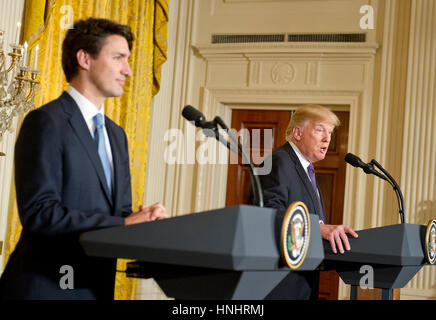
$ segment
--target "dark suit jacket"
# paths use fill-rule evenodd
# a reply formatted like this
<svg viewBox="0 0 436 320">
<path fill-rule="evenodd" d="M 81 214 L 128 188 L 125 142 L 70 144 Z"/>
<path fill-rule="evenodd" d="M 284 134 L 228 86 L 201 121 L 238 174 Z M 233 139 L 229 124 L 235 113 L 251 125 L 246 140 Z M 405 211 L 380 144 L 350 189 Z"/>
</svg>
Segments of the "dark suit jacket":
<svg viewBox="0 0 436 320">
<path fill-rule="evenodd" d="M 131 189 L 127 140 L 123 129 L 106 117 L 106 126 L 112 150 L 114 171 L 114 184 L 113 197 L 109 196 L 103 169 L 96 146 L 78 106 L 69 94 L 64 92 L 59 98 L 28 114 L 23 122 L 15 147 L 15 174 L 16 192 L 19 215 L 23 228 L 19 241 L 0 280 L 0 296 L 4 298 L 29 299 L 113 299 L 116 260 L 86 257 L 79 243 L 80 233 L 95 229 L 124 225 L 124 218 L 131 213 Z M 74 289 L 60 289 L 61 278 L 66 274 L 59 272 L 63 265 L 71 266 L 73 271 Z"/>
<path fill-rule="evenodd" d="M 308 209 L 309 213 L 320 215 L 320 210 L 318 201 L 318 197 L 313 188 L 309 178 L 297 155 L 287 141 L 285 144 L 278 148 L 271 154 L 269 159 L 264 161 L 272 161 L 272 167 L 270 175 L 259 176 L 262 186 L 264 194 L 264 206 L 281 209 L 286 210 L 292 202 L 299 201 L 304 202 Z M 321 196 L 321 203 L 323 207 L 324 205 L 322 198 L 321 191 L 318 185 L 318 190 Z"/>
<path fill-rule="evenodd" d="M 300 201 L 304 202 L 308 209 L 309 213 L 320 215 L 320 210 L 317 196 L 307 175 L 296 154 L 289 143 L 287 142 L 275 150 L 264 161 L 272 161 L 271 172 L 267 175 L 259 176 L 262 185 L 264 198 L 264 206 L 285 210 L 295 201 Z M 291 272 L 270 294 L 267 298 L 272 299 L 316 299 L 318 292 L 318 272 Z M 250 195 L 249 203 L 254 203 L 254 197 Z M 321 196 L 321 203 L 324 207 L 321 192 L 318 185 L 318 190 Z"/>
</svg>

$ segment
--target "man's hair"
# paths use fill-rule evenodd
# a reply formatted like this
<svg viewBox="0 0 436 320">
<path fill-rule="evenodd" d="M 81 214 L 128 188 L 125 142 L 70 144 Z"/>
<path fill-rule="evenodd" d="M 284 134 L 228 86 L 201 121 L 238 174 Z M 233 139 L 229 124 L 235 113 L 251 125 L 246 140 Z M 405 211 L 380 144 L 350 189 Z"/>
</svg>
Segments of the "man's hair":
<svg viewBox="0 0 436 320">
<path fill-rule="evenodd" d="M 325 107 L 318 105 L 308 104 L 310 105 L 304 105 L 299 107 L 293 114 L 286 130 L 286 140 L 290 142 L 293 135 L 293 128 L 298 127 L 303 128 L 308 122 L 317 121 L 327 121 L 331 123 L 336 127 L 340 125 L 340 121 L 336 115 L 331 111 Z"/>
<path fill-rule="evenodd" d="M 88 18 L 89 19 L 76 21 L 73 26 L 73 28 L 68 30 L 62 46 L 62 65 L 67 81 L 69 82 L 78 74 L 79 68 L 76 55 L 78 51 L 82 49 L 91 55 L 95 59 L 97 58 L 108 36 L 113 35 L 119 35 L 125 38 L 128 44 L 130 50 L 131 50 L 134 37 L 129 26 L 120 24 L 106 19 Z"/>
</svg>

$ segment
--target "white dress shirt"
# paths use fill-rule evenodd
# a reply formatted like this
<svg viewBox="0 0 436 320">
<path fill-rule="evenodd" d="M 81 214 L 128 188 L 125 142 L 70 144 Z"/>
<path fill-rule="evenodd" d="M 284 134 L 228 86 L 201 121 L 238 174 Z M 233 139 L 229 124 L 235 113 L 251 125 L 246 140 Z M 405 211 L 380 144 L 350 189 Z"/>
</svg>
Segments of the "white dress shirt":
<svg viewBox="0 0 436 320">
<path fill-rule="evenodd" d="M 73 99 L 77 104 L 87 125 L 91 135 L 93 139 L 94 137 L 95 127 L 94 123 L 93 118 L 97 113 L 101 113 L 103 116 L 103 124 L 105 124 L 104 112 L 104 105 L 99 109 L 90 101 L 79 92 L 72 86 L 68 86 L 66 91 Z M 113 160 L 110 143 L 105 125 L 104 125 L 103 129 L 104 133 L 105 144 L 107 153 L 110 163 L 112 171 L 113 176 Z"/>
</svg>

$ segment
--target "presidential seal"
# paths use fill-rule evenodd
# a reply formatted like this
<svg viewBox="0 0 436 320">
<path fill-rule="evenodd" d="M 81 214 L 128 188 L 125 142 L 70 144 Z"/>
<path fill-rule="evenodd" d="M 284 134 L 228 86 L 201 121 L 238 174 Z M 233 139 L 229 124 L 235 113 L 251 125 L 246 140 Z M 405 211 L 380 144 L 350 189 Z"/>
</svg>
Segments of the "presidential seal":
<svg viewBox="0 0 436 320">
<path fill-rule="evenodd" d="M 310 233 L 310 217 L 306 205 L 302 202 L 293 202 L 288 208 L 282 223 L 281 238 L 281 249 L 283 258 L 290 269 L 298 269 L 303 263 L 307 253 L 309 245 Z"/>
<path fill-rule="evenodd" d="M 430 264 L 435 264 L 436 260 L 436 220 L 430 220 L 428 224 L 426 233 L 425 244 L 425 250 L 427 262 Z"/>
</svg>

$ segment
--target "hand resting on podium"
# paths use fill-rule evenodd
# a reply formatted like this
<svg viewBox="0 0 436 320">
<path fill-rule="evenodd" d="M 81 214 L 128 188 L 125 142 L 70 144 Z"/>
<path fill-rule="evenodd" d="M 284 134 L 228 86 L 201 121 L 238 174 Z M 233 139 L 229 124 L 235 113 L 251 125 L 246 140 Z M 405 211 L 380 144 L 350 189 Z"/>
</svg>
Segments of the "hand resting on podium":
<svg viewBox="0 0 436 320">
<path fill-rule="evenodd" d="M 147 207 L 141 204 L 139 207 L 139 211 L 132 214 L 125 218 L 125 225 L 129 225 L 158 220 L 168 218 L 165 207 L 159 202 Z"/>
<path fill-rule="evenodd" d="M 347 251 L 352 250 L 347 236 L 347 233 L 357 239 L 358 235 L 352 228 L 342 225 L 336 225 L 320 224 L 321 234 L 322 238 L 329 241 L 332 249 L 333 253 L 337 254 L 337 248 L 342 255 L 344 252 L 344 246 Z"/>
</svg>

